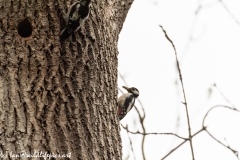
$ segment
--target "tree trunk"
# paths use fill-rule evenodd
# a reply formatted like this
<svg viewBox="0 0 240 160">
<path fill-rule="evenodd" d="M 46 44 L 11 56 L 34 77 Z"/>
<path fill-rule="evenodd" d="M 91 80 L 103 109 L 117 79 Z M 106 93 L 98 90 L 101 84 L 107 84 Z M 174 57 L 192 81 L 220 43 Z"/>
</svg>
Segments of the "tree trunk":
<svg viewBox="0 0 240 160">
<path fill-rule="evenodd" d="M 74 2 L 63 0 L 44 0 L 40 1 L 28 0 L 16 0 L 12 1 L 8 0 L 0 0 L 0 117 L 0 157 L 8 159 L 20 159 L 13 157 L 22 156 L 22 159 L 26 159 L 27 154 L 31 153 L 34 158 L 38 152 L 39 157 L 34 159 L 42 159 L 41 156 L 46 156 L 46 153 L 64 155 L 74 160 L 81 159 L 85 160 L 89 159 L 93 160 L 102 159 L 114 160 L 121 159 L 121 141 L 119 133 L 119 121 L 116 115 L 117 111 L 117 67 L 118 61 L 117 57 L 118 53 L 117 46 L 118 37 L 124 21 L 133 0 L 120 1 L 102 0 L 101 1 L 93 0 L 89 17 L 81 27 L 80 31 L 76 33 L 68 40 L 62 43 L 60 41 L 59 32 L 66 26 L 64 19 L 69 6 Z"/>
</svg>

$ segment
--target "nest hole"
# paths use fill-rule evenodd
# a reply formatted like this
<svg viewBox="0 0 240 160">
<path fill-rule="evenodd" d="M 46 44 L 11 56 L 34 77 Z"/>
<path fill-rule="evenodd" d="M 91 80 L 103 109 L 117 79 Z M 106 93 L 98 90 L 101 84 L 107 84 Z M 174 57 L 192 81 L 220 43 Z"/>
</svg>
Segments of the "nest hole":
<svg viewBox="0 0 240 160">
<path fill-rule="evenodd" d="M 26 18 L 25 19 L 20 22 L 19 21 L 18 28 L 18 33 L 21 37 L 26 38 L 31 36 L 32 32 L 33 29 L 31 24 L 29 20 Z"/>
</svg>

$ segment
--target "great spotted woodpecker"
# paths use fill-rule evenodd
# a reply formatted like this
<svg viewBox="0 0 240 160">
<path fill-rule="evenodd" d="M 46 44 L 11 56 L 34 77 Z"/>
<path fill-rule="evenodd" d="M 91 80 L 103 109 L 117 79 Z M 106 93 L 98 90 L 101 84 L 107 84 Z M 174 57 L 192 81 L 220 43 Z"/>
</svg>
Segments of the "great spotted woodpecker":
<svg viewBox="0 0 240 160">
<path fill-rule="evenodd" d="M 66 20 L 67 26 L 61 31 L 60 36 L 60 40 L 63 41 L 67 39 L 71 36 L 73 32 L 78 30 L 83 23 L 88 17 L 90 11 L 90 7 L 89 6 L 91 2 L 91 0 L 80 0 L 82 1 L 78 1 L 71 5 L 66 16 Z"/>
<path fill-rule="evenodd" d="M 119 97 L 118 102 L 118 114 L 119 120 L 122 120 L 126 115 L 132 108 L 134 106 L 135 100 L 139 95 L 139 92 L 137 88 L 133 87 L 129 88 L 125 86 L 122 87 L 128 91 L 128 93 L 126 93 Z"/>
</svg>

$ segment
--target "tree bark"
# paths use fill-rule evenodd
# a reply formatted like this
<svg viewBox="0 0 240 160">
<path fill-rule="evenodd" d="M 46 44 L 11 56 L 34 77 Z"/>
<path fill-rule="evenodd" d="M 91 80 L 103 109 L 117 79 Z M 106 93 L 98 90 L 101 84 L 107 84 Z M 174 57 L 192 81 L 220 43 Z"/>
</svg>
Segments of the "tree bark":
<svg viewBox="0 0 240 160">
<path fill-rule="evenodd" d="M 118 53 L 117 46 L 118 36 L 121 30 L 122 26 L 133 0 L 120 1 L 102 0 L 101 1 L 93 0 L 89 17 L 81 27 L 80 31 L 76 32 L 70 39 L 62 43 L 60 41 L 59 33 L 65 26 L 64 18 L 69 6 L 75 2 L 64 0 L 16 0 L 12 1 L 8 0 L 0 0 L 0 120 L 0 153 L 7 159 L 20 159 L 13 157 L 13 154 L 20 155 L 21 152 L 34 154 L 34 152 L 39 152 L 51 154 L 64 154 L 72 159 L 94 160 L 101 159 L 121 159 L 121 139 L 119 133 L 119 121 L 116 115 L 117 111 L 117 79 Z M 38 157 L 33 159 L 43 159 Z"/>
</svg>

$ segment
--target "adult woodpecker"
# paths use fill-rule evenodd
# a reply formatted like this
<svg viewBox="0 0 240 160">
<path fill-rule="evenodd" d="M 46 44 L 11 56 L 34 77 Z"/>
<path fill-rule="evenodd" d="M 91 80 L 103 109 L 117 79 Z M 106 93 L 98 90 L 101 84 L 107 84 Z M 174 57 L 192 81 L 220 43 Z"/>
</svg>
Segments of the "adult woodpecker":
<svg viewBox="0 0 240 160">
<path fill-rule="evenodd" d="M 122 87 L 128 91 L 128 93 L 126 93 L 119 97 L 118 102 L 118 114 L 119 120 L 122 120 L 126 115 L 132 108 L 134 106 L 135 100 L 139 95 L 139 92 L 137 88 L 133 87 L 129 88 L 125 86 Z"/>
<path fill-rule="evenodd" d="M 71 36 L 73 32 L 77 31 L 83 23 L 88 17 L 90 11 L 90 7 L 91 0 L 80 0 L 82 1 L 78 1 L 71 5 L 66 16 L 66 20 L 67 26 L 61 31 L 60 36 L 60 40 L 63 41 L 67 39 Z"/>
</svg>

